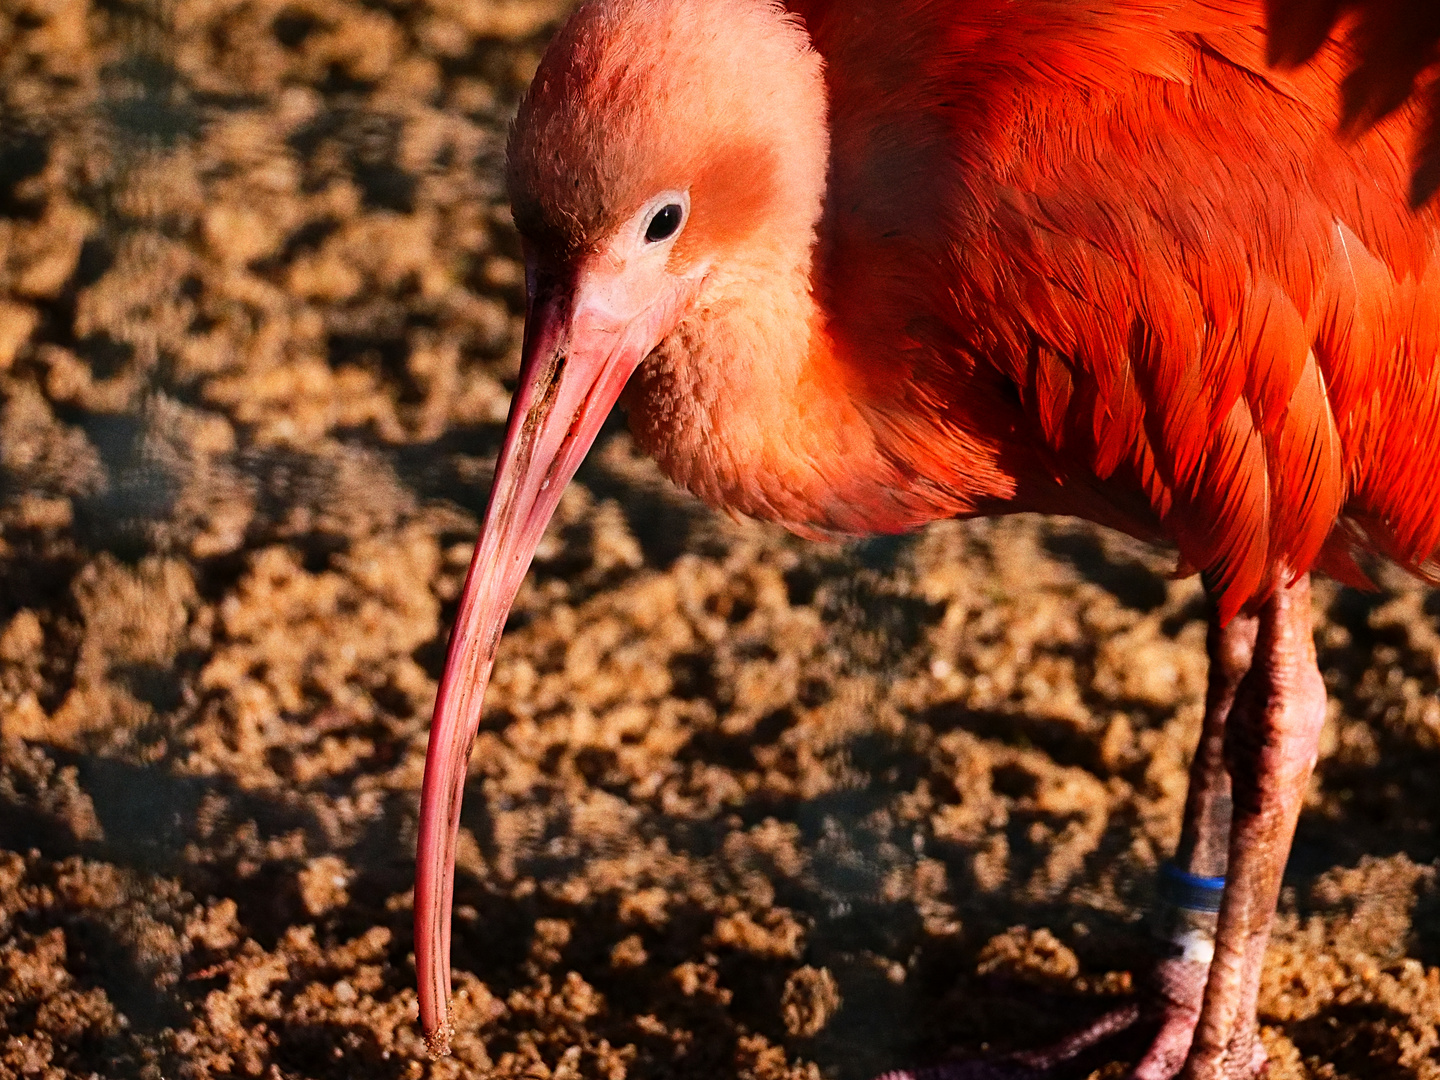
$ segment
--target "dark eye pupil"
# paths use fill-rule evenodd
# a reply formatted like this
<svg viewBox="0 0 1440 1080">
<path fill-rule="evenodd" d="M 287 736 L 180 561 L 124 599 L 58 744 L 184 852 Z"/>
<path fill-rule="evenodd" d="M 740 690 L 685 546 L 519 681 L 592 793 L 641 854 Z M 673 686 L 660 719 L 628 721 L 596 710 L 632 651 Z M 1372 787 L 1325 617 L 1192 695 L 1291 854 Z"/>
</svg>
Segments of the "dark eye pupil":
<svg viewBox="0 0 1440 1080">
<path fill-rule="evenodd" d="M 676 204 L 667 204 L 656 213 L 649 223 L 645 236 L 647 242 L 655 243 L 666 239 L 674 234 L 680 226 L 682 214 L 682 208 Z"/>
</svg>

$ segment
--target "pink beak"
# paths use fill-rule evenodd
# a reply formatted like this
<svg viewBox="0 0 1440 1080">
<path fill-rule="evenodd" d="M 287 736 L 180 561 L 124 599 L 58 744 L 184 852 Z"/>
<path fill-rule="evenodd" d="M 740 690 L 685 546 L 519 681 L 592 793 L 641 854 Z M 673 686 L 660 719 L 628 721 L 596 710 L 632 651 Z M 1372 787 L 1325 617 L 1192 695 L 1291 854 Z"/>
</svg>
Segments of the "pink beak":
<svg viewBox="0 0 1440 1080">
<path fill-rule="evenodd" d="M 593 262 L 552 276 L 532 268 L 528 276 L 527 314 L 518 391 L 513 400 L 482 530 L 467 577 L 434 709 L 421 796 L 415 896 L 415 946 L 421 1022 L 431 1054 L 447 1054 L 452 1032 L 449 1014 L 449 963 L 455 851 L 468 758 L 479 727 L 482 703 L 502 630 L 520 584 L 566 484 L 571 479 L 633 371 L 665 333 L 666 304 L 656 305 L 632 318 L 625 313 L 625 281 L 613 270 Z"/>
</svg>

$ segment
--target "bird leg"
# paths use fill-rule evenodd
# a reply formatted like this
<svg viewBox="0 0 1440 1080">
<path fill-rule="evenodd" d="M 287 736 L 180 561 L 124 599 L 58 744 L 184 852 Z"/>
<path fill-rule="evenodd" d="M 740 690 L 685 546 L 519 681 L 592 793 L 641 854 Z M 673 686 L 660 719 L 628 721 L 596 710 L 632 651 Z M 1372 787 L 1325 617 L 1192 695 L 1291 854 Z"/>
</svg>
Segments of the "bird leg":
<svg viewBox="0 0 1440 1080">
<path fill-rule="evenodd" d="M 1144 1020 L 1159 1021 L 1159 1030 L 1133 1074 L 1139 1080 L 1211 1080 L 1249 1080 L 1263 1071 L 1266 1056 L 1256 1036 L 1256 1006 L 1261 969 L 1285 864 L 1308 780 L 1314 766 L 1325 709 L 1325 691 L 1316 663 L 1311 626 L 1309 578 L 1302 577 L 1267 600 L 1256 615 L 1239 615 L 1222 628 L 1213 617 L 1207 639 L 1210 668 L 1203 728 L 1192 766 L 1180 841 L 1173 861 L 1163 870 L 1156 924 L 1163 947 L 1151 978 L 1152 1004 L 1123 1006 L 1057 1045 L 996 1060 L 955 1062 L 923 1070 L 891 1072 L 879 1080 L 1037 1080 L 1049 1076 L 1095 1044 Z"/>
<path fill-rule="evenodd" d="M 1241 683 L 1250 668 L 1258 630 L 1258 617 L 1240 614 L 1223 627 L 1212 614 L 1207 639 L 1209 670 L 1204 721 L 1192 764 L 1180 839 L 1174 858 L 1163 870 L 1155 921 L 1161 951 L 1149 981 L 1157 1000 L 1150 1008 L 1159 1016 L 1160 1029 L 1135 1071 L 1136 1080 L 1167 1080 L 1179 1071 L 1189 1052 L 1200 1013 L 1215 938 L 1219 893 L 1227 870 L 1232 804 L 1231 779 L 1225 764 L 1225 732 Z"/>
<path fill-rule="evenodd" d="M 1277 591 L 1261 607 L 1252 663 L 1239 687 L 1224 737 L 1224 757 L 1231 781 L 1232 812 L 1227 875 L 1203 1002 L 1184 1076 L 1185 1080 L 1238 1080 L 1254 1076 L 1264 1059 L 1256 1035 L 1255 1017 L 1261 970 L 1283 874 L 1309 777 L 1316 761 L 1327 699 L 1314 652 L 1308 575 Z"/>
<path fill-rule="evenodd" d="M 1143 1001 L 1110 1011 L 1082 1031 L 1044 1050 L 1019 1053 L 989 1065 L 997 1079 L 1038 1080 L 1055 1072 L 1087 1048 L 1141 1022 L 1159 1023 L 1158 1031 L 1134 1071 L 1134 1080 L 1173 1080 L 1189 1056 L 1201 1013 L 1215 944 L 1221 893 L 1226 878 L 1232 827 L 1232 782 L 1227 766 L 1227 734 L 1242 686 L 1252 666 L 1261 617 L 1242 613 L 1223 626 L 1213 614 L 1206 639 L 1209 668 L 1205 709 L 1200 737 L 1192 763 L 1179 843 L 1173 859 L 1162 869 L 1155 923 L 1159 950 Z M 919 1080 L 991 1080 L 981 1063 L 966 1063 L 945 1071 L 915 1077 Z"/>
<path fill-rule="evenodd" d="M 1201 1014 L 1216 935 L 1221 892 L 1226 878 L 1232 823 L 1232 781 L 1226 765 L 1227 730 L 1243 683 L 1251 668 L 1260 624 L 1259 616 L 1241 614 L 1224 626 L 1212 615 L 1207 636 L 1209 668 L 1205 710 L 1199 742 L 1192 763 L 1179 843 L 1173 859 L 1162 869 L 1155 923 L 1159 952 L 1142 1001 L 1110 1011 L 1083 1030 L 1048 1048 L 1016 1054 L 983 1067 L 979 1062 L 914 1077 L 919 1080 L 1038 1080 L 1053 1073 L 1094 1044 L 1145 1021 L 1160 1027 L 1134 1072 L 1134 1080 L 1171 1080 L 1179 1073 L 1189 1054 Z"/>
<path fill-rule="evenodd" d="M 1261 970 L 1282 876 L 1308 780 L 1314 766 L 1325 709 L 1325 690 L 1315 662 L 1308 576 L 1276 591 L 1255 617 L 1239 616 L 1223 629 L 1212 622 L 1208 641 L 1211 667 L 1205 724 L 1191 771 L 1191 784 L 1179 848 L 1163 879 L 1160 929 L 1171 945 L 1157 965 L 1154 982 L 1162 1000 L 1161 1030 L 1134 1072 L 1135 1080 L 1248 1080 L 1263 1071 L 1266 1056 L 1256 1034 L 1256 1007 Z"/>
</svg>

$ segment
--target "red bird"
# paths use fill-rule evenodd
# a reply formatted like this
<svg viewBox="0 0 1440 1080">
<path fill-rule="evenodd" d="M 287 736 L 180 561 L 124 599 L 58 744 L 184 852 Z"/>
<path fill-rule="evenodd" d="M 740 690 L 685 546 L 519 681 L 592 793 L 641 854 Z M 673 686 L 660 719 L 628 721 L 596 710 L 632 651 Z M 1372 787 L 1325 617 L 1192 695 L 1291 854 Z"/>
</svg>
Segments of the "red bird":
<svg viewBox="0 0 1440 1080">
<path fill-rule="evenodd" d="M 1250 1077 L 1264 1064 L 1254 1022 L 1260 966 L 1326 703 L 1311 636 L 1310 571 L 1363 584 L 1355 553 L 1378 553 L 1418 573 L 1433 572 L 1440 539 L 1440 211 L 1409 209 L 1434 187 L 1438 115 L 1400 104 L 1435 57 L 1436 4 L 1378 0 L 1353 25 L 1356 50 L 1328 40 L 1342 0 L 1270 0 L 1277 27 L 1269 65 L 1261 0 L 791 0 L 592 0 L 577 11 L 551 44 L 515 122 L 509 146 L 509 189 L 526 252 L 528 304 L 520 381 L 436 705 L 424 782 L 415 905 L 421 1020 L 437 1051 L 448 1043 L 448 961 L 454 849 L 466 765 L 504 618 L 561 492 L 622 392 L 635 438 L 674 480 L 710 503 L 815 536 L 902 532 L 945 517 L 1032 511 L 1073 515 L 1175 547 L 1212 596 L 1210 688 L 1178 853 L 1161 878 L 1172 949 L 1158 961 L 1149 1010 L 1161 1023 L 1138 1077 Z M 1414 191 L 1407 159 L 1410 129 L 1421 131 Z M 1345 136 L 1333 125 L 1346 65 Z M 1409 4 L 1422 24 L 1385 23 Z"/>
</svg>

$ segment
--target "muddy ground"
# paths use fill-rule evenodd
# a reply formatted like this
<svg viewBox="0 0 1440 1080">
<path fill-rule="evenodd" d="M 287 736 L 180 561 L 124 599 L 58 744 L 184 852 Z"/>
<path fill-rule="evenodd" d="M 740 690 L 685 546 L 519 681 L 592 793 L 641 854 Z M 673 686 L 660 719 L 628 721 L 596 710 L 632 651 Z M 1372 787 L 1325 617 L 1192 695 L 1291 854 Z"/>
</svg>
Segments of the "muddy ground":
<svg viewBox="0 0 1440 1080">
<path fill-rule="evenodd" d="M 1041 1043 L 1121 1000 L 1141 966 L 1154 869 L 1174 843 L 1203 688 L 1203 604 L 1194 580 L 1170 581 L 1168 557 L 1073 523 L 1028 519 L 943 525 L 906 540 L 824 547 L 716 516 L 671 489 L 614 420 L 564 501 L 512 617 L 471 772 L 457 892 L 457 1056 L 429 1064 L 414 1025 L 410 868 L 429 706 L 516 369 L 523 285 L 498 174 L 505 121 L 557 16 L 554 0 L 6 0 L 0 22 L 0 1075 L 46 1077 L 709 1077 L 862 1080 L 886 1068 Z M 1320 586 L 1320 653 L 1334 704 L 1296 846 L 1261 1000 L 1273 1077 L 1440 1078 L 1440 596 L 1388 571 L 1374 595 Z M 1135 1046 L 1121 1042 L 1082 1067 L 1113 1078 Z"/>
</svg>

